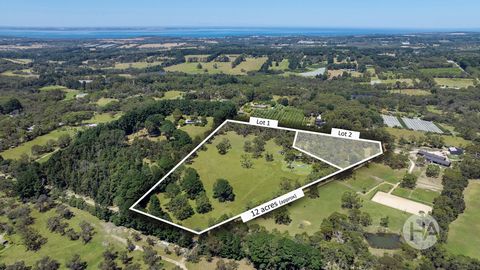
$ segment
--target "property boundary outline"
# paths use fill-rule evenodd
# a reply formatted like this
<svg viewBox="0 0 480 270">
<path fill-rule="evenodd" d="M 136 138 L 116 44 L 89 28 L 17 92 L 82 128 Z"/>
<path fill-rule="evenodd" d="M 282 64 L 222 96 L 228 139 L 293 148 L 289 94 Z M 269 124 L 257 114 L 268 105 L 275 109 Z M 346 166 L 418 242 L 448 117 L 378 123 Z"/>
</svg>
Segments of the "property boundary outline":
<svg viewBox="0 0 480 270">
<path fill-rule="evenodd" d="M 136 205 L 138 204 L 158 186 L 162 182 L 174 172 L 179 167 L 193 154 L 222 128 L 228 123 L 234 123 L 254 126 L 268 128 L 284 130 L 295 132 L 295 135 L 292 147 L 304 153 L 322 161 L 340 170 L 338 170 L 330 174 L 298 188 L 303 190 L 309 187 L 345 171 L 383 154 L 383 150 L 381 142 L 379 141 L 364 139 L 357 139 L 340 137 L 329 134 L 290 128 L 284 127 L 274 127 L 252 124 L 248 122 L 227 119 L 213 131 L 198 145 L 153 186 L 128 209 L 130 210 L 149 217 L 166 223 L 172 225 L 190 232 L 199 235 L 232 221 L 241 217 L 241 213 L 203 230 L 199 232 L 195 230 L 188 228 L 165 219 L 160 218 L 135 208 Z M 304 150 L 299 149 L 294 146 L 297 136 L 299 132 L 306 133 L 351 140 L 369 142 L 375 143 L 379 145 L 380 152 L 344 168 L 332 164 Z"/>
</svg>

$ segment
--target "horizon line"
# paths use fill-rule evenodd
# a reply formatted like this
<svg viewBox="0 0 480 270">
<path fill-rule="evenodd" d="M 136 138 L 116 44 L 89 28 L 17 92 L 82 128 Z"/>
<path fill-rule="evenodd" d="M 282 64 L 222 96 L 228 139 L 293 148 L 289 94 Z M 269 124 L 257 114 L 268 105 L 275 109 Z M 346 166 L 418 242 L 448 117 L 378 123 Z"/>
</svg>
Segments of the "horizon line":
<svg viewBox="0 0 480 270">
<path fill-rule="evenodd" d="M 480 31 L 480 27 L 387 27 L 357 26 L 240 26 L 242 25 L 234 26 L 217 26 L 213 25 L 203 26 L 181 25 L 157 26 L 24 26 L 0 25 L 0 28 L 6 29 L 10 28 L 15 29 L 150 29 L 173 29 L 177 28 L 198 29 L 223 29 L 227 28 L 246 29 L 330 29 L 343 30 L 341 29 L 350 30 L 415 30 L 430 31 L 473 31 L 475 32 Z"/>
</svg>

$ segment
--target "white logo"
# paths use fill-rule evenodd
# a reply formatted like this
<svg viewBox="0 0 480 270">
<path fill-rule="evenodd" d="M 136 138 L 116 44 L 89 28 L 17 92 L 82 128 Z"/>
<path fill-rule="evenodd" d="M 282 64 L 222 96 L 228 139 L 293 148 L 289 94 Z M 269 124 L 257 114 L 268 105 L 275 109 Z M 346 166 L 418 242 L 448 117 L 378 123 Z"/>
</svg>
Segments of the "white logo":
<svg viewBox="0 0 480 270">
<path fill-rule="evenodd" d="M 419 215 L 413 215 L 407 219 L 403 226 L 402 233 L 403 237 L 407 244 L 408 244 L 414 248 L 423 250 L 428 248 L 432 246 L 437 242 L 439 235 L 440 229 L 437 221 L 431 216 L 423 213 Z"/>
</svg>

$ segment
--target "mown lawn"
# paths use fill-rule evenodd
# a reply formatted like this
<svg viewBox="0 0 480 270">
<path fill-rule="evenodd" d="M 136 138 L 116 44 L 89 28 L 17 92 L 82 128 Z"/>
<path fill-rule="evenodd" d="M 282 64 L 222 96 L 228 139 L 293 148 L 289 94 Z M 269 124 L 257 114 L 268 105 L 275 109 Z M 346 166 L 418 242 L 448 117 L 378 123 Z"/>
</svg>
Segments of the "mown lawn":
<svg viewBox="0 0 480 270">
<path fill-rule="evenodd" d="M 207 117 L 207 121 L 208 121 L 207 125 L 203 126 L 187 125 L 180 127 L 179 129 L 184 131 L 188 133 L 191 138 L 193 139 L 196 137 L 205 138 L 205 132 L 209 131 L 212 129 L 213 125 L 213 117 Z"/>
<path fill-rule="evenodd" d="M 241 166 L 241 157 L 244 153 L 243 146 L 245 141 L 254 139 L 253 134 L 245 137 L 239 135 L 232 131 L 216 136 L 211 144 L 205 144 L 207 151 L 198 151 L 198 156 L 194 159 L 192 164 L 186 166 L 195 168 L 200 176 L 207 194 L 213 207 L 212 211 L 205 214 L 196 214 L 189 218 L 180 222 L 185 226 L 196 229 L 204 229 L 209 227 L 208 223 L 210 219 L 216 220 L 223 215 L 235 216 L 247 210 L 248 206 L 252 207 L 258 205 L 262 202 L 272 199 L 279 195 L 280 187 L 280 182 L 284 177 L 292 181 L 296 180 L 303 185 L 308 181 L 306 177 L 310 169 L 305 173 L 306 167 L 310 166 L 305 164 L 289 170 L 284 164 L 284 157 L 279 152 L 283 149 L 271 140 L 267 141 L 265 148 L 266 152 L 273 154 L 274 158 L 273 162 L 267 162 L 264 157 L 253 159 L 253 167 L 248 169 Z M 213 198 L 213 186 L 215 181 L 220 178 L 227 179 L 231 185 L 236 196 L 234 202 L 220 202 Z M 231 144 L 231 148 L 226 155 L 219 155 L 216 145 L 224 138 L 228 138 Z M 164 205 L 168 200 L 161 196 L 160 200 Z M 195 202 L 191 200 L 191 205 L 195 207 Z"/>
<path fill-rule="evenodd" d="M 464 193 L 466 208 L 463 214 L 462 214 L 454 221 L 450 224 L 447 243 L 446 246 L 447 250 L 455 254 L 469 256 L 475 258 L 480 259 L 480 254 L 479 250 L 480 244 L 480 199 L 480 181 L 476 180 L 470 180 L 470 182 Z"/>
<path fill-rule="evenodd" d="M 432 206 L 435 198 L 441 194 L 438 192 L 419 188 L 411 189 L 410 189 L 399 187 L 398 187 L 391 193 L 394 195 L 409 199 L 415 201 Z"/>
<path fill-rule="evenodd" d="M 377 163 L 369 163 L 364 166 L 354 171 L 352 176 L 345 182 L 359 189 L 356 191 L 361 191 L 364 187 L 368 189 L 367 190 L 380 183 L 384 181 L 394 184 L 399 182 L 403 176 L 406 170 L 394 170 L 387 166 L 383 164 Z"/>
</svg>

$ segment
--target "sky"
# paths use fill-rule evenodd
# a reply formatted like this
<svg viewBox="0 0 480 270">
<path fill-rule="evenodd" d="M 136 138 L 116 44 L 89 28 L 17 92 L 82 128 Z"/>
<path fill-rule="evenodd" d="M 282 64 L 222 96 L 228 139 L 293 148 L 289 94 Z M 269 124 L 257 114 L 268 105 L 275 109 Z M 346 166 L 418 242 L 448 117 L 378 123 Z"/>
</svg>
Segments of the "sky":
<svg viewBox="0 0 480 270">
<path fill-rule="evenodd" d="M 310 27 L 365 28 L 432 29 L 480 29 L 480 0 L 332 0 L 243 0 L 239 1 L 231 0 L 0 0 L 0 26 L 57 27 L 95 27 L 150 26 L 167 27 L 178 26 L 201 27 L 215 26 L 222 27 Z"/>
</svg>

